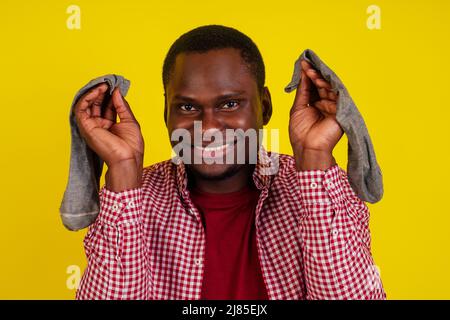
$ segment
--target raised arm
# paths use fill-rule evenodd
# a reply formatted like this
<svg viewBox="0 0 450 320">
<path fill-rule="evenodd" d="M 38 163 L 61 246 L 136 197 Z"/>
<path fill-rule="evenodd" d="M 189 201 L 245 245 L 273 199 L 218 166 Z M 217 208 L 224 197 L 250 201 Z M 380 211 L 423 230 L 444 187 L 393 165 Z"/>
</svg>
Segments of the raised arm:
<svg viewBox="0 0 450 320">
<path fill-rule="evenodd" d="M 142 192 L 141 185 L 143 170 L 144 141 L 141 134 L 139 125 L 134 116 L 129 105 L 116 88 L 111 97 L 106 93 L 108 88 L 107 84 L 100 84 L 81 97 L 74 109 L 79 130 L 89 147 L 104 160 L 108 168 L 105 178 L 105 185 L 100 192 L 100 212 L 94 224 L 89 227 L 84 243 L 88 264 L 82 278 L 76 295 L 76 299 L 151 299 L 150 289 L 151 277 L 149 273 L 147 248 L 146 243 L 142 230 Z M 120 122 L 115 121 L 118 114 Z"/>
<path fill-rule="evenodd" d="M 343 131 L 336 119 L 338 95 L 331 90 L 331 85 L 307 62 L 303 60 L 301 80 L 290 115 L 289 133 L 295 159 L 302 204 L 301 221 L 302 251 L 307 292 L 307 299 L 384 299 L 385 295 L 377 269 L 374 264 L 370 249 L 369 212 L 366 204 L 357 197 L 350 186 L 345 171 L 339 168 L 332 155 L 332 151 L 342 136 Z"/>
</svg>

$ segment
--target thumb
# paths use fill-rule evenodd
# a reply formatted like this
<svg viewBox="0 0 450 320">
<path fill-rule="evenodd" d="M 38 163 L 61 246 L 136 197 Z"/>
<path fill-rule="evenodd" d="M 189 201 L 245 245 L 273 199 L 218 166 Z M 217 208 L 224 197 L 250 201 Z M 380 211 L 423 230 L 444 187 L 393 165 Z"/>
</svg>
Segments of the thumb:
<svg viewBox="0 0 450 320">
<path fill-rule="evenodd" d="M 304 70 L 301 70 L 301 80 L 297 88 L 295 97 L 293 107 L 297 109 L 297 108 L 301 109 L 306 108 L 308 104 L 310 101 L 310 89 L 311 85 L 310 80 L 307 76 Z"/>
<path fill-rule="evenodd" d="M 117 86 L 114 90 L 112 95 L 112 99 L 113 105 L 121 121 L 126 120 L 130 120 L 134 121 L 136 119 L 135 118 L 128 103 L 126 101 L 121 94 L 119 89 Z"/>
</svg>

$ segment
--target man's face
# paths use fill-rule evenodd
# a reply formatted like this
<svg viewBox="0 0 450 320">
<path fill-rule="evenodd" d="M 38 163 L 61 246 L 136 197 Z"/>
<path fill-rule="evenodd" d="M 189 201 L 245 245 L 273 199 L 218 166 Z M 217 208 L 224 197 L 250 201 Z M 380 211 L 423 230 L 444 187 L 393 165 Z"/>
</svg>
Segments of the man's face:
<svg viewBox="0 0 450 320">
<path fill-rule="evenodd" d="M 171 74 L 170 80 L 166 87 L 166 122 L 170 137 L 175 129 L 186 129 L 190 134 L 192 140 L 189 144 L 191 155 L 192 163 L 185 166 L 204 178 L 213 179 L 220 179 L 238 172 L 245 164 L 237 164 L 238 146 L 237 137 L 230 139 L 226 129 L 241 129 L 245 131 L 252 128 L 257 132 L 269 121 L 271 113 L 270 94 L 266 86 L 262 94 L 258 90 L 256 80 L 242 58 L 238 49 L 230 48 L 217 50 L 213 50 L 203 53 L 183 53 L 178 55 Z M 201 144 L 194 144 L 194 122 L 197 122 L 196 134 L 210 133 L 219 134 L 222 138 L 219 144 L 214 144 L 215 149 L 207 148 L 216 139 L 206 140 L 195 140 Z M 193 162 L 195 155 L 210 159 L 223 158 L 223 161 L 202 161 L 198 163 Z M 248 143 L 246 143 L 245 152 L 245 157 L 248 161 L 249 154 Z M 233 161 L 226 160 L 226 154 L 234 153 Z M 171 141 L 172 146 L 178 145 L 178 141 Z M 197 125 L 201 122 L 201 131 Z"/>
</svg>

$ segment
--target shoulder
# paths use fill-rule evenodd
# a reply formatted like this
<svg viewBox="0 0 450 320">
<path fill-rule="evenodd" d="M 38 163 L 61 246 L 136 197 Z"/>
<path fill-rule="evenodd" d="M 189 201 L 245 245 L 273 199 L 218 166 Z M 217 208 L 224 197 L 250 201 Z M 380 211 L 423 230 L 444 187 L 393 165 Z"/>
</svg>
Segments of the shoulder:
<svg viewBox="0 0 450 320">
<path fill-rule="evenodd" d="M 143 186 L 156 185 L 166 184 L 169 183 L 175 179 L 176 168 L 176 164 L 170 159 L 160 162 L 144 167 L 142 177 L 143 182 Z"/>
</svg>

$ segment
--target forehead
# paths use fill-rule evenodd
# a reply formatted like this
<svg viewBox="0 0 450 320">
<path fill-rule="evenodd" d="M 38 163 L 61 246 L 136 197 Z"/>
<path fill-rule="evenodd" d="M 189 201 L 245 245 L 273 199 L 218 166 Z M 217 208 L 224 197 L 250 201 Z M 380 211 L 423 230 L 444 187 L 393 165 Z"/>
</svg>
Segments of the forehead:
<svg viewBox="0 0 450 320">
<path fill-rule="evenodd" d="M 167 88 L 167 92 L 168 98 L 176 94 L 193 95 L 212 95 L 221 94 L 231 91 L 241 91 L 252 92 L 257 89 L 256 81 L 242 57 L 238 49 L 230 48 L 213 50 L 203 53 L 182 53 L 177 56 L 175 61 Z"/>
</svg>

